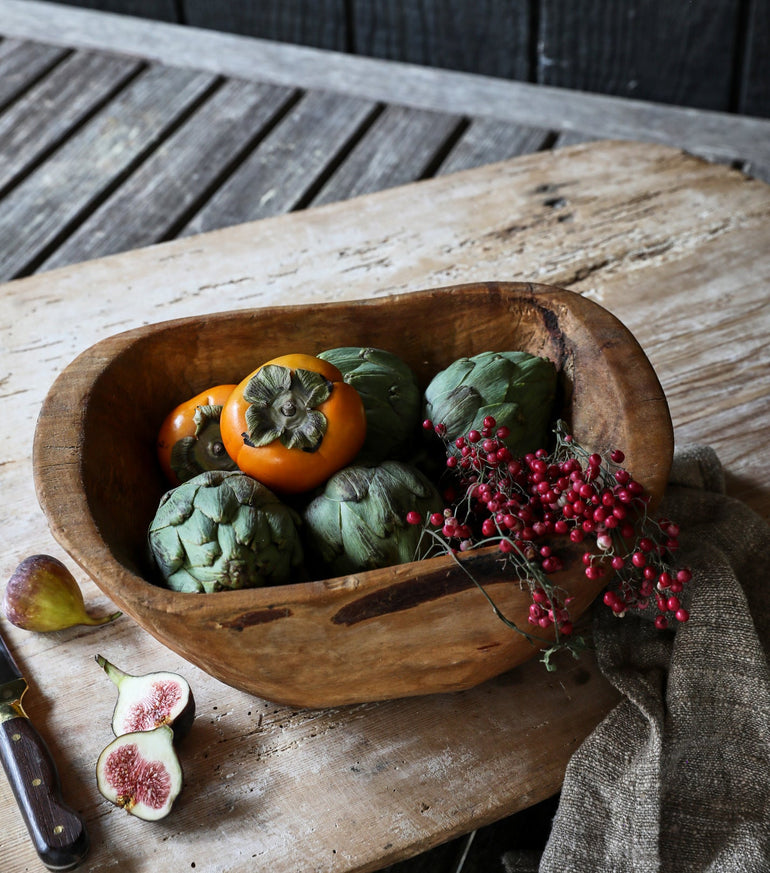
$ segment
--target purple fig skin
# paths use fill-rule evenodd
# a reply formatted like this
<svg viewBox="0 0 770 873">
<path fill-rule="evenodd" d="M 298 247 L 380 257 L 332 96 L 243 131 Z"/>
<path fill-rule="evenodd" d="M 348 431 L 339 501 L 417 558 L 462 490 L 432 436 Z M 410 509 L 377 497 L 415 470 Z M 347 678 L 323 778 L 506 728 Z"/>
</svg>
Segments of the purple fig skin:
<svg viewBox="0 0 770 873">
<path fill-rule="evenodd" d="M 10 622 L 21 629 L 39 632 L 55 631 L 79 625 L 99 626 L 110 622 L 121 616 L 120 612 L 100 617 L 91 616 L 86 610 L 82 594 L 76 580 L 70 571 L 61 561 L 50 555 L 38 554 L 26 558 L 19 564 L 7 583 L 3 599 L 3 611 Z"/>
</svg>

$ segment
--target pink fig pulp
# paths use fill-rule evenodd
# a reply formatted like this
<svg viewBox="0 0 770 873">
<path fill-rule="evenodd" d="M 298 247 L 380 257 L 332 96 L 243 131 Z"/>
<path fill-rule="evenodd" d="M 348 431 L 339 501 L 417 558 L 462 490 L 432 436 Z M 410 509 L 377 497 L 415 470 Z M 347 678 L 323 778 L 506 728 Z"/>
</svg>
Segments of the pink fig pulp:
<svg viewBox="0 0 770 873">
<path fill-rule="evenodd" d="M 106 799 L 137 817 L 149 821 L 157 820 L 167 816 L 182 787 L 183 777 L 181 766 L 173 745 L 173 732 L 166 724 L 152 730 L 128 734 L 115 738 L 102 752 L 97 762 L 96 772 L 98 789 Z"/>
</svg>

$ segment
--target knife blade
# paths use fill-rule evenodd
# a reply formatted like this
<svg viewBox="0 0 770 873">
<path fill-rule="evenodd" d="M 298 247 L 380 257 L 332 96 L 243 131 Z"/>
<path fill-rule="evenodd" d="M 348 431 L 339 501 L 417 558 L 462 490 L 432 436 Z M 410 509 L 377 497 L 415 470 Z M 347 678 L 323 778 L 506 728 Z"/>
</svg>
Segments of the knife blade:
<svg viewBox="0 0 770 873">
<path fill-rule="evenodd" d="M 43 864 L 51 871 L 71 870 L 83 861 L 88 852 L 90 842 L 84 821 L 77 813 L 65 804 L 62 798 L 59 775 L 47 745 L 22 708 L 22 698 L 27 689 L 27 684 L 0 634 L 0 758 L 35 848 Z"/>
</svg>

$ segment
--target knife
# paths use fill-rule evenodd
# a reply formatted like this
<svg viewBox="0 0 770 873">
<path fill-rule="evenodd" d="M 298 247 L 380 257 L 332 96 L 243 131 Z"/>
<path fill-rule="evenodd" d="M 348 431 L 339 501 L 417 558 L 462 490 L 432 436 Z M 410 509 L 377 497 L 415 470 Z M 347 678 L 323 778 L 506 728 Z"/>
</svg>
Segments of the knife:
<svg viewBox="0 0 770 873">
<path fill-rule="evenodd" d="M 44 865 L 51 871 L 71 870 L 83 861 L 89 849 L 89 837 L 83 820 L 76 812 L 65 805 L 62 799 L 59 776 L 47 745 L 24 712 L 21 701 L 28 686 L 0 635 L 0 758 L 37 852 Z"/>
</svg>

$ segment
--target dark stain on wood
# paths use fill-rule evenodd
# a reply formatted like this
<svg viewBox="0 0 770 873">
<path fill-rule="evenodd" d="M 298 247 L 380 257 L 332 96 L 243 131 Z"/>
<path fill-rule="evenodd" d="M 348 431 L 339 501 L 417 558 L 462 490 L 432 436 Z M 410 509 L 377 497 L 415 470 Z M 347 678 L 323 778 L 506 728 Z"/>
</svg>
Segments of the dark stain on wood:
<svg viewBox="0 0 770 873">
<path fill-rule="evenodd" d="M 481 652 L 490 651 L 502 645 L 498 642 L 494 642 L 481 646 L 477 647 L 477 651 Z"/>
<path fill-rule="evenodd" d="M 362 597 L 341 608 L 331 619 L 334 624 L 350 626 L 369 619 L 414 608 L 422 604 L 468 589 L 474 585 L 473 581 L 460 571 L 455 572 L 443 570 L 421 578 L 414 578 L 397 583 Z"/>
<path fill-rule="evenodd" d="M 292 610 L 288 607 L 281 607 L 279 608 L 271 608 L 258 610 L 244 613 L 228 621 L 222 623 L 221 626 L 233 630 L 242 631 L 246 628 L 256 626 L 288 617 L 292 616 Z"/>
</svg>

